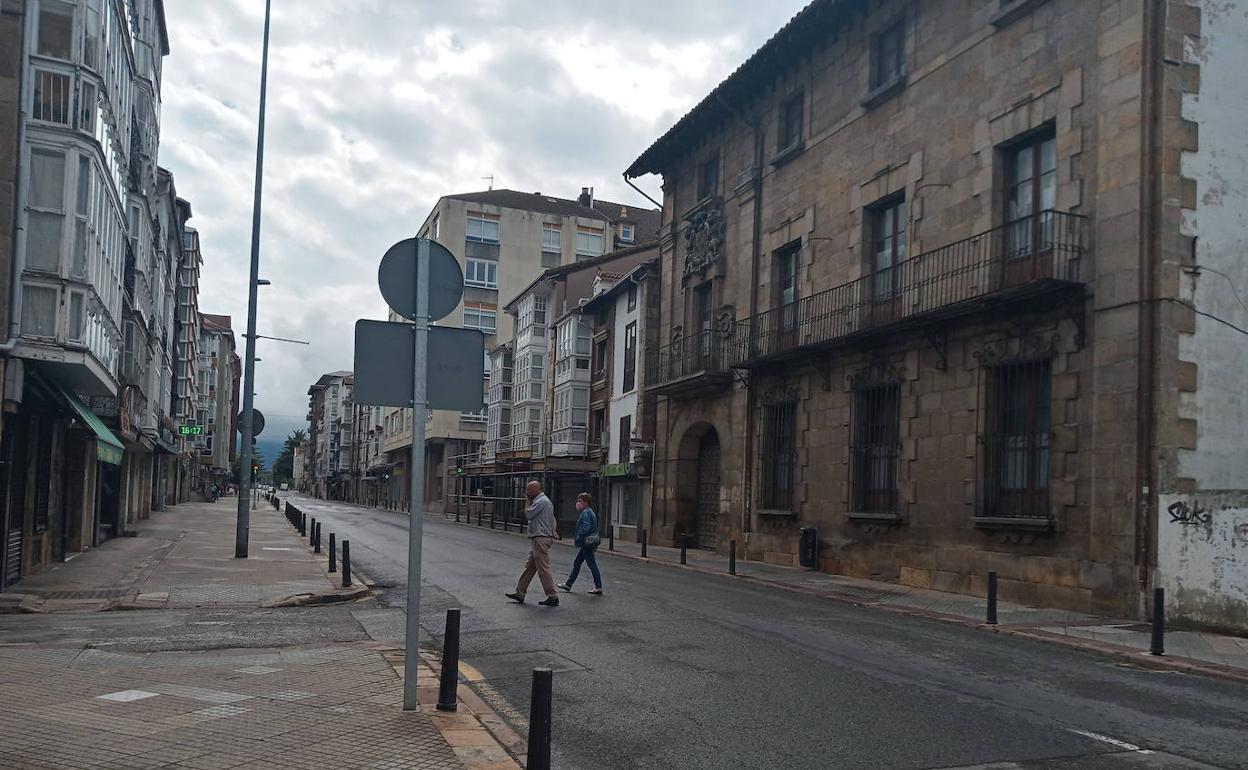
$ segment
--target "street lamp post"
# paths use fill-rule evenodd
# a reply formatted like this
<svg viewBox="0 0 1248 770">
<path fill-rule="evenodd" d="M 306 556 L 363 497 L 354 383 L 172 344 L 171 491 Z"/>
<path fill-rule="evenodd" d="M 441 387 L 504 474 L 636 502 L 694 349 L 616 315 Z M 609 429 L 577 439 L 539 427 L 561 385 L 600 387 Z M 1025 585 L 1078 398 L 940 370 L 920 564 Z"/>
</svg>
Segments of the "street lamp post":
<svg viewBox="0 0 1248 770">
<path fill-rule="evenodd" d="M 248 558 L 249 512 L 248 499 L 252 485 L 254 386 L 257 289 L 260 284 L 258 276 L 265 127 L 265 115 L 270 27 L 271 0 L 266 0 L 262 52 L 256 162 L 254 188 L 252 232 L 248 291 L 249 301 L 245 349 L 241 430 L 240 493 L 238 499 L 235 558 Z"/>
</svg>

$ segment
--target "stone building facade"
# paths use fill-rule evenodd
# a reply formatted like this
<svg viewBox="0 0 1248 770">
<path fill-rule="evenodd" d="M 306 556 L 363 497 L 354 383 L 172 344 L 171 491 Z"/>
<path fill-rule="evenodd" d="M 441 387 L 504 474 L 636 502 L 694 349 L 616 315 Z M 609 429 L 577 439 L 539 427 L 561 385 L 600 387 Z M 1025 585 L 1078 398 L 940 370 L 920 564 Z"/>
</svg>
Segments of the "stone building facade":
<svg viewBox="0 0 1248 770">
<path fill-rule="evenodd" d="M 650 539 L 672 543 L 685 533 L 704 547 L 723 548 L 734 538 L 748 558 L 797 564 L 803 528 L 812 528 L 822 570 L 979 595 L 989 570 L 999 572 L 1003 599 L 1117 615 L 1142 616 L 1153 584 L 1171 584 L 1173 611 L 1197 621 L 1242 618 L 1243 595 L 1208 596 L 1208 588 L 1158 573 L 1159 533 L 1170 525 L 1161 501 L 1217 485 L 1220 526 L 1236 526 L 1246 467 L 1201 476 L 1190 469 L 1215 465 L 1221 430 L 1242 433 L 1244 407 L 1236 400 L 1201 398 L 1202 390 L 1228 384 L 1206 367 L 1230 356 L 1242 372 L 1242 341 L 1226 339 L 1223 322 L 1245 322 L 1227 289 L 1199 276 L 1194 257 L 1248 283 L 1228 227 L 1211 255 L 1200 251 L 1210 196 L 1244 208 L 1244 156 L 1225 137 L 1242 108 L 1198 109 L 1202 58 L 1219 49 L 1226 68 L 1241 25 L 1228 25 L 1221 47 L 1208 48 L 1201 21 L 1222 4 L 1180 0 L 815 0 L 638 159 L 626 175 L 663 175 L 661 326 L 669 335 L 647 368 L 647 387 L 659 394 Z M 1232 152 L 1222 185 L 1192 177 L 1193 153 Z M 1216 617 L 1198 618 L 1197 606 L 1220 607 Z M 1203 146 L 1211 134 L 1228 147 Z"/>
</svg>

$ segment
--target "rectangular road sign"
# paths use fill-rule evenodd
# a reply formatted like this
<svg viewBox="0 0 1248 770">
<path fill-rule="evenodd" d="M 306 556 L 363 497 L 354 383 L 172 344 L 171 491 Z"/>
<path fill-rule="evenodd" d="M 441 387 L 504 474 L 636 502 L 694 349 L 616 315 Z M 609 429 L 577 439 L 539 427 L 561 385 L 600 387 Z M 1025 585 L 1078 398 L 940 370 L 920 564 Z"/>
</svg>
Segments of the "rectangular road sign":
<svg viewBox="0 0 1248 770">
<path fill-rule="evenodd" d="M 414 324 L 358 319 L 355 329 L 355 360 L 352 398 L 357 403 L 380 406 L 410 407 L 413 392 L 414 350 L 413 342 Z M 427 402 L 430 409 L 479 412 L 483 407 L 484 369 L 484 334 L 478 330 L 431 326 L 428 331 Z"/>
</svg>

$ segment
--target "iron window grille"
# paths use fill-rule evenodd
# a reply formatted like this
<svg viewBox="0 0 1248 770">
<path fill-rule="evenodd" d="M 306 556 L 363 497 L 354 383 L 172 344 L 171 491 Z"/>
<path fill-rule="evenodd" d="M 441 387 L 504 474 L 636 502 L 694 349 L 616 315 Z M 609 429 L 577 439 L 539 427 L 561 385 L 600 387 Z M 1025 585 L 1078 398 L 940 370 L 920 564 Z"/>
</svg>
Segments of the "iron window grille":
<svg viewBox="0 0 1248 770">
<path fill-rule="evenodd" d="M 797 463 L 796 440 L 796 399 L 764 404 L 762 417 L 761 468 L 761 508 L 775 510 L 793 510 Z"/>
<path fill-rule="evenodd" d="M 900 432 L 900 384 L 896 382 L 876 383 L 854 386 L 852 406 L 853 412 L 851 446 L 851 511 L 859 513 L 898 513 L 898 486 L 901 449 Z"/>
<path fill-rule="evenodd" d="M 984 371 L 986 394 L 985 423 L 981 437 L 983 460 L 982 466 L 983 504 L 978 512 L 981 517 L 1046 519 L 1052 516 L 1049 505 L 1049 490 L 1051 447 L 1051 363 L 1047 357 L 1028 360 L 1015 360 L 987 367 Z"/>
</svg>

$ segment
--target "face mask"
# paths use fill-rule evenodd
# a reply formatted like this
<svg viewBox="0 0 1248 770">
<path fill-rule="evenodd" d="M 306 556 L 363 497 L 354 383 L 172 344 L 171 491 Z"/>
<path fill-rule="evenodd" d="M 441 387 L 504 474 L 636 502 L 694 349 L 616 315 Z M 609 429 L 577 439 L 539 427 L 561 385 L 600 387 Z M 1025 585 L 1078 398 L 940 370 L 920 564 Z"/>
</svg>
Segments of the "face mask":
<svg viewBox="0 0 1248 770">
<path fill-rule="evenodd" d="M 576 504 L 576 508 L 578 512 L 582 511 L 586 508 L 584 501 L 578 501 Z"/>
</svg>

